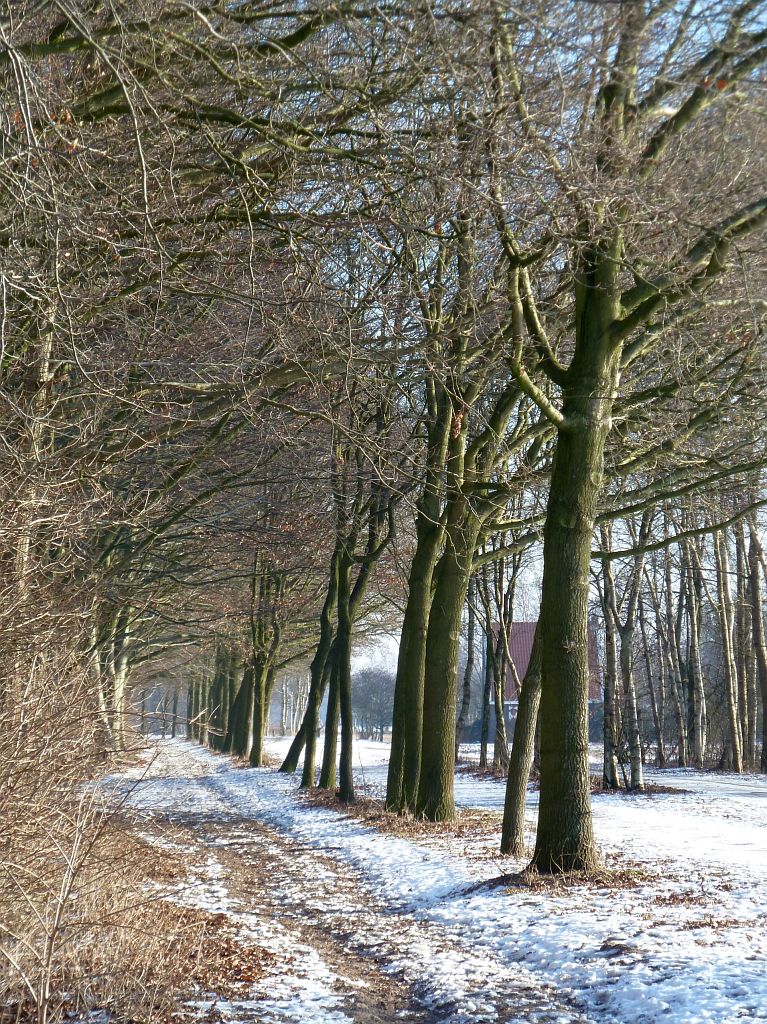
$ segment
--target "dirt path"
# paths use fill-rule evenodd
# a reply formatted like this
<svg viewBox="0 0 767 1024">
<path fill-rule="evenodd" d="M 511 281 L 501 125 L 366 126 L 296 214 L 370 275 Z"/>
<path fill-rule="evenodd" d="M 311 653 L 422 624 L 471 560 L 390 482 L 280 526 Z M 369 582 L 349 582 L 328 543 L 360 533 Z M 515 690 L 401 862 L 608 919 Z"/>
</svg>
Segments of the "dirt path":
<svg viewBox="0 0 767 1024">
<path fill-rule="evenodd" d="M 495 958 L 487 949 L 475 950 L 454 931 L 427 920 L 371 887 L 365 878 L 332 848 L 320 850 L 251 809 L 240 815 L 227 788 L 225 774 L 207 762 L 195 762 L 193 775 L 183 752 L 157 761 L 139 792 L 147 786 L 153 791 L 146 835 L 184 848 L 191 881 L 178 898 L 188 905 L 226 915 L 239 941 L 253 944 L 269 952 L 271 965 L 265 977 L 255 982 L 245 998 L 218 1002 L 214 1008 L 217 1019 L 275 1024 L 293 1020 L 307 1024 L 421 1022 L 475 1024 L 482 1022 L 541 1024 L 576 1024 L 585 1018 L 521 966 Z M 210 1000 L 199 1004 L 199 1019 L 209 1019 Z M 300 813 L 313 814 L 312 807 L 303 806 Z"/>
</svg>

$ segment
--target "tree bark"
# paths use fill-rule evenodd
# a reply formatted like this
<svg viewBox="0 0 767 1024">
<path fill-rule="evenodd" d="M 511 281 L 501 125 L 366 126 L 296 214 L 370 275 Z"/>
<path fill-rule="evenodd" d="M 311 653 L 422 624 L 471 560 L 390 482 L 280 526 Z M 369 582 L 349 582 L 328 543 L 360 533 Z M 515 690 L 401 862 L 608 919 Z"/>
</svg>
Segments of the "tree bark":
<svg viewBox="0 0 767 1024">
<path fill-rule="evenodd" d="M 750 596 L 752 604 L 751 621 L 756 660 L 756 666 L 762 702 L 762 745 L 760 763 L 760 771 L 767 774 L 767 648 L 765 644 L 765 634 L 762 601 L 760 566 L 761 543 L 755 520 L 750 520 L 749 525 L 749 550 Z"/>
<path fill-rule="evenodd" d="M 457 763 L 461 735 L 468 719 L 471 697 L 471 687 L 474 665 L 474 657 L 476 606 L 476 577 L 472 575 L 469 581 L 467 595 L 468 618 L 467 629 L 467 659 L 463 677 L 462 698 L 456 726 L 455 757 Z"/>
<path fill-rule="evenodd" d="M 617 654 L 615 619 L 613 612 L 616 603 L 614 581 L 609 560 L 603 558 L 602 573 L 602 605 L 605 628 L 605 663 L 603 706 L 603 789 L 615 790 L 619 788 L 618 765 L 618 742 L 619 730 L 617 696 L 618 661 Z M 603 527 L 600 532 L 602 547 L 608 551 L 610 542 L 609 531 Z"/>
<path fill-rule="evenodd" d="M 445 548 L 435 574 L 435 586 L 428 626 L 424 680 L 424 702 L 421 767 L 416 804 L 417 813 L 433 821 L 453 820 L 455 812 L 453 792 L 454 786 L 456 711 L 457 693 L 457 660 L 461 613 L 465 600 L 480 523 L 464 498 L 456 498 L 448 523 Z"/>
<path fill-rule="evenodd" d="M 338 641 L 338 635 L 334 641 L 329 658 L 330 672 L 330 679 L 326 712 L 323 757 L 318 784 L 320 788 L 332 790 L 336 789 L 337 775 L 336 769 L 338 746 L 338 731 L 340 716 L 340 691 Z"/>
<path fill-rule="evenodd" d="M 714 533 L 714 544 L 717 572 L 718 596 L 718 611 L 722 636 L 729 729 L 729 744 L 732 769 L 738 773 L 742 773 L 742 740 L 738 707 L 737 682 L 732 640 L 733 614 L 729 578 L 729 564 L 726 533 L 722 532 Z"/>
<path fill-rule="evenodd" d="M 387 781 L 386 807 L 401 812 L 412 811 L 415 807 L 420 772 L 424 677 L 426 654 L 426 642 L 432 598 L 432 583 L 443 534 L 441 527 L 423 512 L 419 512 L 417 524 L 417 544 L 409 575 L 409 591 L 403 620 L 398 657 L 394 702 L 391 751 Z"/>
<path fill-rule="evenodd" d="M 501 845 L 501 854 L 522 858 L 525 854 L 524 835 L 526 794 L 533 758 L 541 692 L 541 646 L 538 626 L 536 629 L 530 659 L 520 691 L 517 715 L 511 748 L 504 806 Z"/>
<path fill-rule="evenodd" d="M 602 487 L 605 442 L 611 427 L 611 416 L 618 377 L 620 350 L 609 345 L 607 329 L 618 313 L 616 276 L 620 241 L 613 241 L 609 250 L 583 254 L 582 282 L 576 285 L 576 345 L 563 388 L 562 423 L 558 428 L 544 531 L 544 562 L 540 621 L 542 652 L 541 733 L 541 777 L 537 840 L 532 865 L 543 873 L 595 868 L 598 861 L 591 816 L 588 747 L 588 607 L 591 549 L 597 501 Z"/>
<path fill-rule="evenodd" d="M 338 589 L 338 571 L 341 554 L 341 545 L 337 543 L 331 558 L 328 587 L 320 618 L 320 634 L 317 648 L 310 667 L 310 686 L 307 707 L 304 719 L 304 761 L 301 784 L 302 788 L 314 787 L 315 782 L 315 767 L 316 745 L 319 711 L 322 698 L 322 683 L 326 665 L 333 638 L 333 610 L 336 604 Z M 287 756 L 281 770 L 285 771 L 294 770 L 288 767 Z"/>
</svg>

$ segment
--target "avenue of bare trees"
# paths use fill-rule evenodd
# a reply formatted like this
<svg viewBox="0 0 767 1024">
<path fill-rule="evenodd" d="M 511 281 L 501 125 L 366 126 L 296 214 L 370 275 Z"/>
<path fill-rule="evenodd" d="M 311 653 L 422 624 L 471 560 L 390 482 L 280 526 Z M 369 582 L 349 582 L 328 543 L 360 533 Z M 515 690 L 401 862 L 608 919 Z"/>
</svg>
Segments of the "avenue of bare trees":
<svg viewBox="0 0 767 1024">
<path fill-rule="evenodd" d="M 541 612 L 509 752 L 501 718 L 495 757 L 509 779 L 502 848 L 523 855 L 524 794 L 535 757 L 541 785 L 534 867 L 545 873 L 595 868 L 588 756 L 588 616 L 599 620 L 603 689 L 604 787 L 642 789 L 644 762 L 767 771 L 767 645 L 764 622 L 765 313 L 767 24 L 757 0 L 673 0 L 351 3 L 21 0 L 0 13 L 0 379 L 3 599 L 0 615 L 0 892 L 5 910 L 0 949 L 34 1001 L 45 1006 L 61 905 L 99 814 L 82 806 L 82 785 L 129 748 L 140 724 L 142 695 L 169 679 L 185 736 L 262 765 L 271 696 L 283 692 L 283 728 L 297 730 L 284 770 L 303 765 L 300 784 L 354 797 L 352 647 L 383 629 L 399 632 L 386 806 L 394 812 L 451 820 L 457 737 L 470 707 L 458 656 L 469 638 L 467 681 L 481 660 L 496 703 L 502 699 L 521 572 L 542 551 Z M 369 693 L 355 718 L 383 736 L 386 699 Z"/>
</svg>

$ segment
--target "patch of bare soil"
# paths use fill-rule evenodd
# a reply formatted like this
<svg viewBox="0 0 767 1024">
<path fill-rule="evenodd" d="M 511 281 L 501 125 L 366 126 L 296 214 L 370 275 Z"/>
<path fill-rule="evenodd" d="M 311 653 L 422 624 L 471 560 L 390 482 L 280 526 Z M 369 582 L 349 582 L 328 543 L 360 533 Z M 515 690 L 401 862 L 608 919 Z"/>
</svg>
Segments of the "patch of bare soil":
<svg viewBox="0 0 767 1024">
<path fill-rule="evenodd" d="M 315 909 L 305 912 L 300 905 L 303 892 L 302 861 L 289 846 L 287 850 L 274 832 L 250 822 L 251 838 L 243 843 L 231 843 L 229 827 L 212 823 L 206 824 L 206 839 L 217 838 L 226 840 L 227 846 L 217 847 L 216 854 L 223 866 L 225 883 L 231 897 L 252 912 L 278 920 L 291 932 L 295 946 L 301 944 L 316 951 L 337 980 L 338 988 L 346 1003 L 344 1011 L 362 1024 L 390 1024 L 393 1020 L 420 1022 L 426 1020 L 414 1004 L 409 986 L 392 972 L 382 972 L 383 958 L 358 950 L 348 941 L 355 922 L 351 919 L 339 929 L 339 921 L 332 918 L 332 897 L 338 895 L 342 904 L 347 903 L 349 884 L 337 877 L 337 864 L 316 851 L 311 854 L 315 869 L 322 866 L 328 898 L 327 916 Z"/>
</svg>

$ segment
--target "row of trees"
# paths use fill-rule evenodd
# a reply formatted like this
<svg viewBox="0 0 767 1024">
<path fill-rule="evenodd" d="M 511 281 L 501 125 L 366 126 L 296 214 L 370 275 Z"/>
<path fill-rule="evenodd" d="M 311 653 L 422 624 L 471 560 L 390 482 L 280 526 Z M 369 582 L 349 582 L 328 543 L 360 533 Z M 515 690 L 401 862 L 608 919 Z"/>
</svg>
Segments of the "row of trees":
<svg viewBox="0 0 767 1024">
<path fill-rule="evenodd" d="M 600 574 L 605 619 L 620 636 L 653 631 L 671 707 L 686 684 L 688 759 L 702 758 L 701 685 L 689 682 L 712 556 L 723 582 L 738 561 L 721 538 L 724 527 L 751 531 L 764 462 L 763 257 L 767 200 L 761 95 L 767 39 L 756 0 L 588 4 L 530 0 L 512 9 L 502 3 L 285 6 L 275 2 L 16 3 L 0 26 L 3 119 L 0 139 L 3 558 L 3 734 L 14 751 L 23 736 L 33 762 L 47 741 L 49 721 L 29 708 L 82 708 L 71 724 L 95 758 L 127 745 L 131 696 L 161 667 L 191 682 L 190 707 L 231 708 L 215 735 L 260 763 L 265 714 L 278 670 L 310 661 L 308 708 L 285 767 L 303 762 L 303 785 L 317 783 L 316 729 L 325 692 L 327 715 L 320 781 L 353 800 L 351 649 L 362 628 L 401 625 L 387 804 L 441 821 L 454 815 L 459 636 L 469 583 L 477 617 L 513 620 L 515 574 L 542 542 L 543 574 L 538 640 L 522 694 L 510 765 L 510 792 L 524 791 L 539 715 L 541 796 L 534 864 L 544 872 L 594 866 L 587 748 L 588 617 L 592 567 Z M 710 582 L 734 705 L 730 761 L 747 749 L 758 717 L 759 644 L 750 670 L 741 606 Z M 659 567 L 668 548 L 687 559 L 670 587 Z M 518 834 L 519 800 L 510 799 L 503 843 Z M 636 733 L 630 696 L 621 714 L 628 743 Z M 503 645 L 492 651 L 496 687 L 503 678 Z M 760 609 L 758 569 L 743 592 Z M 716 490 L 726 497 L 703 510 L 698 500 Z"/>
<path fill-rule="evenodd" d="M 745 769 L 767 770 L 763 707 L 767 680 L 763 623 L 764 555 L 755 514 L 729 528 L 706 531 L 706 515 L 686 512 L 691 534 L 673 547 L 634 556 L 617 585 L 607 543 L 600 576 L 601 596 L 606 631 L 605 728 L 605 784 L 617 786 L 616 751 L 621 736 L 630 764 L 629 788 L 642 789 L 643 747 L 653 746 L 656 763 L 663 768 L 672 760 L 680 766 L 705 766 L 713 753 L 720 766 L 740 772 Z M 641 710 L 649 720 L 642 729 Z M 714 512 L 721 516 L 721 502 L 716 503 Z M 690 524 L 700 522 L 699 533 Z"/>
</svg>

